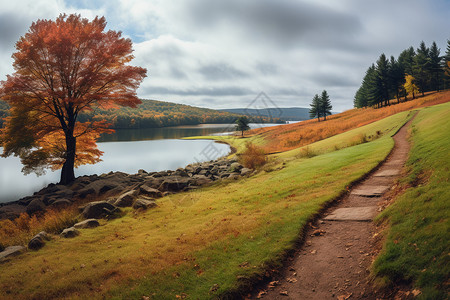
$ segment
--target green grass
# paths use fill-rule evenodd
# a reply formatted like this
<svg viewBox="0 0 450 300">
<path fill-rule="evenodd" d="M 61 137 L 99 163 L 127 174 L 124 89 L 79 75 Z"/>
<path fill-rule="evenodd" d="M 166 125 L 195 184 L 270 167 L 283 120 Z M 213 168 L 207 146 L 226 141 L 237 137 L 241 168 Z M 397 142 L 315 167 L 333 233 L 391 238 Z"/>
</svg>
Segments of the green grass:
<svg viewBox="0 0 450 300">
<path fill-rule="evenodd" d="M 447 299 L 449 290 L 448 283 L 450 271 L 450 225 L 449 221 L 450 203 L 450 189 L 449 178 L 450 158 L 449 154 L 450 144 L 450 104 L 448 103 L 423 109 L 414 120 L 411 131 L 412 137 L 412 147 L 409 159 L 407 164 L 410 170 L 409 175 L 402 183 L 407 189 L 395 202 L 379 216 L 378 222 L 387 222 L 388 226 L 386 242 L 381 254 L 374 263 L 373 273 L 383 285 L 389 285 L 393 283 L 409 283 L 422 292 L 419 298 L 424 299 Z"/>
<path fill-rule="evenodd" d="M 186 294 L 192 299 L 214 298 L 245 286 L 249 279 L 264 273 L 268 267 L 279 264 L 284 254 L 293 248 L 307 222 L 331 201 L 344 192 L 351 183 L 357 180 L 381 162 L 392 149 L 393 141 L 388 133 L 373 141 L 335 151 L 334 142 L 351 143 L 346 136 L 324 140 L 320 149 L 328 149 L 311 158 L 297 158 L 295 154 L 275 158 L 277 167 L 237 181 L 226 181 L 195 191 L 173 195 L 158 200 L 158 207 L 147 212 L 135 214 L 131 210 L 122 218 L 103 223 L 101 227 L 83 230 L 80 236 L 70 240 L 56 238 L 38 252 L 29 252 L 3 264 L 0 274 L 0 288 L 6 299 L 76 298 L 139 298 L 152 295 L 156 299 L 171 299 Z M 407 120 L 407 113 L 377 124 L 379 130 L 391 133 Z M 375 129 L 376 123 L 357 129 L 366 135 Z M 236 139 L 236 143 L 243 145 L 245 139 Z M 210 292 L 210 288 L 217 284 L 217 290 Z"/>
</svg>

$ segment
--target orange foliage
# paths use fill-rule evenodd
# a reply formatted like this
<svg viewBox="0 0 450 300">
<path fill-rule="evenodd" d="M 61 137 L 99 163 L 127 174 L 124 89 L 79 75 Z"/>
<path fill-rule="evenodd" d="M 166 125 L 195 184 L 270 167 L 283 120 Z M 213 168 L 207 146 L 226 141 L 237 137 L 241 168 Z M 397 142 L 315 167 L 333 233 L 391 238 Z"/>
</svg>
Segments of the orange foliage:
<svg viewBox="0 0 450 300">
<path fill-rule="evenodd" d="M 246 167 L 251 169 L 255 169 L 262 166 L 266 163 L 267 159 L 267 158 L 263 149 L 251 143 L 247 143 L 246 146 L 246 150 L 241 154 L 240 158 L 240 162 Z"/>
<path fill-rule="evenodd" d="M 351 109 L 342 113 L 330 116 L 325 122 L 319 122 L 315 119 L 292 124 L 274 127 L 269 127 L 251 130 L 248 134 L 253 135 L 260 134 L 267 141 L 263 148 L 267 153 L 273 153 L 285 151 L 300 147 L 358 127 L 363 126 L 397 113 L 419 107 L 429 106 L 450 101 L 450 90 L 443 92 L 430 94 L 418 99 L 401 103 L 378 109 L 372 108 Z"/>
<path fill-rule="evenodd" d="M 98 162 L 101 154 L 96 147 L 95 139 L 101 133 L 106 131 L 106 122 L 88 122 L 80 124 L 77 119 L 80 113 L 98 108 L 107 109 L 123 106 L 135 107 L 141 101 L 137 98 L 136 90 L 146 74 L 146 69 L 127 64 L 133 59 L 131 39 L 122 38 L 120 32 L 104 31 L 106 26 L 105 18 L 96 18 L 91 21 L 74 14 L 69 16 L 61 15 L 55 20 L 39 20 L 33 23 L 28 31 L 16 44 L 17 51 L 13 55 L 15 73 L 7 77 L 6 81 L 1 82 L 0 97 L 8 103 L 11 108 L 10 115 L 6 120 L 5 128 L 1 131 L 0 138 L 4 148 L 3 156 L 16 155 L 21 157 L 25 171 L 38 171 L 49 166 L 54 169 L 62 167 L 61 183 L 66 184 L 74 179 L 74 167 L 81 164 Z"/>
<path fill-rule="evenodd" d="M 75 218 L 78 212 L 76 207 L 72 206 L 61 210 L 48 210 L 44 213 L 40 215 L 34 215 L 30 216 L 23 212 L 19 217 L 13 220 L 0 220 L 0 245 L 7 246 L 20 244 L 25 245 L 33 236 L 42 231 L 49 233 L 57 234 L 65 228 L 72 226 L 75 222 Z"/>
</svg>

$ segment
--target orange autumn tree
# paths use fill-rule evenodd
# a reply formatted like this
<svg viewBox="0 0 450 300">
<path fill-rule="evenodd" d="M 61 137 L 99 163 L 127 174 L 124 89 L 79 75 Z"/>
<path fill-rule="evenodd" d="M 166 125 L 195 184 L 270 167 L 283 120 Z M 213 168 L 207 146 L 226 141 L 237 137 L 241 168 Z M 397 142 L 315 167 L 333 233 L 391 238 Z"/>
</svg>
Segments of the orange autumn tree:
<svg viewBox="0 0 450 300">
<path fill-rule="evenodd" d="M 96 140 L 101 133 L 110 132 L 105 121 L 80 123 L 77 119 L 80 113 L 98 108 L 107 109 L 123 106 L 136 107 L 140 102 L 136 94 L 136 90 L 146 75 L 146 69 L 128 65 L 133 58 L 131 40 L 121 37 L 121 32 L 105 31 L 106 21 L 104 17 L 97 17 L 91 21 L 74 14 L 68 16 L 64 14 L 59 16 L 56 20 L 39 20 L 33 23 L 28 31 L 16 44 L 16 52 L 12 55 L 15 73 L 7 76 L 7 80 L 1 82 L 0 97 L 10 105 L 10 114 L 0 135 L 0 143 L 4 148 L 2 156 L 6 157 L 11 155 L 20 156 L 24 173 L 35 172 L 39 175 L 46 168 L 58 169 L 62 167 L 60 184 L 68 184 L 75 179 L 74 168 L 83 164 L 99 162 L 102 152 L 97 149 Z"/>
</svg>

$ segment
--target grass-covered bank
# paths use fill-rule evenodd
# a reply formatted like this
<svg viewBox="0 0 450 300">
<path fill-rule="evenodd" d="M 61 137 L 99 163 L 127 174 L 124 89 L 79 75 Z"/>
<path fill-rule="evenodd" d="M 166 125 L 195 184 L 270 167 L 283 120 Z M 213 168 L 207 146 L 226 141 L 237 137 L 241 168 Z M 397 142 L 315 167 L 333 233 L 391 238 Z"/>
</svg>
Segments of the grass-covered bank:
<svg viewBox="0 0 450 300">
<path fill-rule="evenodd" d="M 399 284 L 410 284 L 421 292 L 420 298 L 427 299 L 447 299 L 449 291 L 450 259 L 450 222 L 449 218 L 450 206 L 450 157 L 448 153 L 450 148 L 450 103 L 444 104 L 422 109 L 413 122 L 411 132 L 412 147 L 407 165 L 410 171 L 408 176 L 401 183 L 405 192 L 397 198 L 393 204 L 380 215 L 377 222 L 384 222 L 388 223 L 387 236 L 382 253 L 375 262 L 373 271 L 382 285 Z"/>
<path fill-rule="evenodd" d="M 105 223 L 100 228 L 83 230 L 80 236 L 70 240 L 56 238 L 38 252 L 29 252 L 2 265 L 0 276 L 0 290 L 4 291 L 5 298 L 21 299 L 62 297 L 73 298 L 138 298 L 152 295 L 157 299 L 171 299 L 185 295 L 195 299 L 213 298 L 239 288 L 249 278 L 264 272 L 268 265 L 276 265 L 285 252 L 293 248 L 307 222 L 330 201 L 346 190 L 347 186 L 368 172 L 384 159 L 394 145 L 389 133 L 396 131 L 409 117 L 407 112 L 375 123 L 379 131 L 385 134 L 374 140 L 353 146 L 350 136 L 324 140 L 318 149 L 330 149 L 310 158 L 294 154 L 277 159 L 276 167 L 267 169 L 252 177 L 237 181 L 222 182 L 201 190 L 173 195 L 160 199 L 158 208 L 134 215 L 131 210 L 125 217 Z M 360 127 L 358 134 L 370 135 L 374 127 Z M 334 143 L 342 143 L 342 139 L 348 139 L 348 146 L 341 149 Z"/>
</svg>

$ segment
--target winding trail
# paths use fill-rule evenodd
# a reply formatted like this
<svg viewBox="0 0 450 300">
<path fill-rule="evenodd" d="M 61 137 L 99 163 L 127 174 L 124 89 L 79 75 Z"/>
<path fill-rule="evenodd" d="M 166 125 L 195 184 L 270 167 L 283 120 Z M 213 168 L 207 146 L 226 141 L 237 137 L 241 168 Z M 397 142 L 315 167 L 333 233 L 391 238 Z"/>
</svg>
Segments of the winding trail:
<svg viewBox="0 0 450 300">
<path fill-rule="evenodd" d="M 395 181 L 400 175 L 409 153 L 410 147 L 407 137 L 407 130 L 413 118 L 394 135 L 395 147 L 387 159 L 377 170 L 356 186 L 342 199 L 334 206 L 329 208 L 322 218 L 310 226 L 306 234 L 305 242 L 288 261 L 287 266 L 283 268 L 277 278 L 263 289 L 256 292 L 253 299 L 377 299 L 368 276 L 370 266 L 376 254 L 375 247 L 375 227 L 372 221 L 381 209 L 381 205 L 386 199 L 386 192 L 391 189 Z"/>
</svg>

